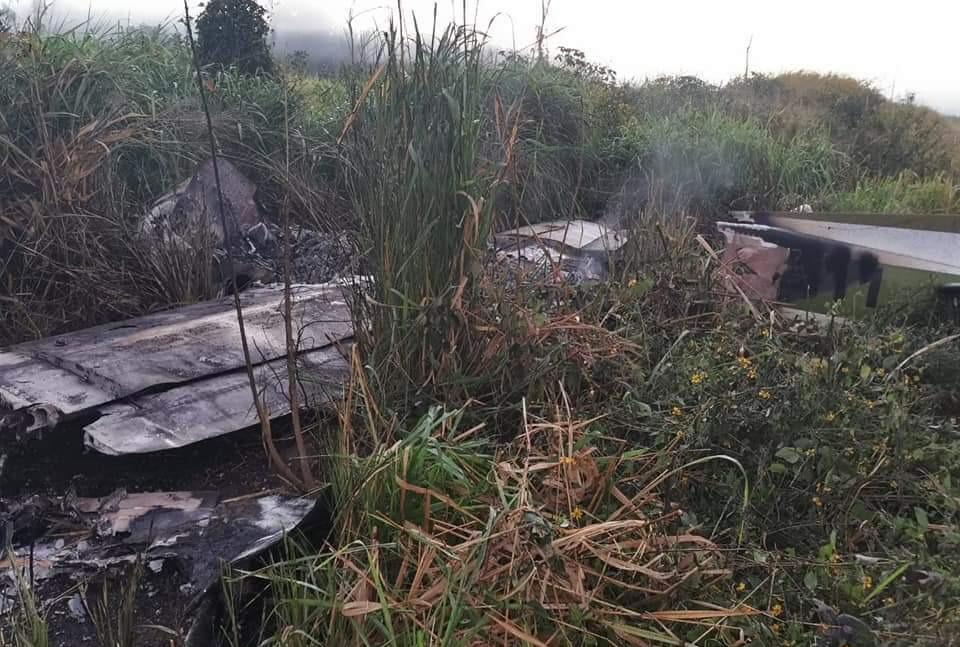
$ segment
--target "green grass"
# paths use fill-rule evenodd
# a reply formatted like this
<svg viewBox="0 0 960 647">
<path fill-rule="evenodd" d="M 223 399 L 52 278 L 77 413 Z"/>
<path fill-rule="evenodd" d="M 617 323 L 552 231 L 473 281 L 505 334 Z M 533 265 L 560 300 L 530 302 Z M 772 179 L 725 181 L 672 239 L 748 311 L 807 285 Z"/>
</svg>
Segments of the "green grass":
<svg viewBox="0 0 960 647">
<path fill-rule="evenodd" d="M 866 179 L 861 181 L 851 190 L 827 196 L 823 202 L 823 209 L 829 211 L 863 212 L 905 214 L 955 214 L 960 212 L 960 181 L 944 175 L 927 178 L 921 178 L 909 173 L 904 173 L 892 178 Z"/>
<path fill-rule="evenodd" d="M 9 615 L 10 619 L 9 624 L 4 623 L 10 630 L 11 642 L 7 644 L 4 632 L 0 629 L 0 646 L 23 647 L 46 647 L 50 644 L 49 639 L 47 616 L 36 597 L 29 580 L 29 574 L 18 565 L 12 549 L 8 549 L 6 553 L 11 563 L 15 564 L 12 575 L 16 589 L 16 606 Z"/>
<path fill-rule="evenodd" d="M 377 44 L 385 57 L 353 77 L 352 97 L 358 108 L 347 117 L 342 143 L 346 186 L 359 226 L 360 246 L 369 264 L 372 281 L 364 286 L 353 307 L 360 352 L 378 389 L 389 394 L 402 409 L 435 386 L 456 377 L 472 351 L 462 338 L 465 328 L 459 311 L 475 292 L 474 282 L 493 222 L 492 208 L 499 169 L 481 159 L 481 134 L 487 131 L 488 76 L 493 71 L 483 63 L 483 35 L 451 26 L 426 35 L 418 30 L 402 35 L 400 25 L 392 25 Z M 392 379 L 396 373 L 406 376 L 401 380 Z"/>
<path fill-rule="evenodd" d="M 712 213 L 732 208 L 753 208 L 767 206 L 793 206 L 808 196 L 821 194 L 841 182 L 844 161 L 822 133 L 808 132 L 783 141 L 770 132 L 759 121 L 737 119 L 715 110 L 707 112 L 681 112 L 652 120 L 637 116 L 624 128 L 620 141 L 622 153 L 634 161 L 640 171 L 650 177 L 661 208 L 670 211 L 692 208 Z"/>
</svg>

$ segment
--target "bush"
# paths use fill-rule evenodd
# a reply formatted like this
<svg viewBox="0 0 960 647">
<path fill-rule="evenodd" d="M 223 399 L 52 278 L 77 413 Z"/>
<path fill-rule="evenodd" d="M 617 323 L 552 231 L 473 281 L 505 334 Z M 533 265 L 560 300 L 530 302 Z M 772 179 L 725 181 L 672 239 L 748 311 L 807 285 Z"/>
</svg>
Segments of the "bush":
<svg viewBox="0 0 960 647">
<path fill-rule="evenodd" d="M 957 147 L 950 137 L 950 125 L 946 118 L 932 110 L 906 102 L 892 102 L 869 84 L 848 77 L 801 72 L 795 72 L 773 76 L 756 75 L 748 80 L 735 81 L 720 91 L 725 106 L 734 114 L 759 118 L 781 136 L 789 138 L 812 127 L 820 128 L 827 133 L 836 148 L 846 154 L 868 174 L 876 176 L 890 176 L 909 170 L 923 176 L 957 172 Z"/>
<path fill-rule="evenodd" d="M 940 173 L 956 173 L 957 169 L 954 165 L 957 150 L 950 145 L 949 127 L 942 116 L 931 109 L 906 103 L 887 103 L 880 106 L 870 120 L 861 126 L 864 132 L 860 143 L 854 153 L 865 168 L 879 176 L 892 176 L 908 170 L 922 176 L 928 176 Z"/>
</svg>

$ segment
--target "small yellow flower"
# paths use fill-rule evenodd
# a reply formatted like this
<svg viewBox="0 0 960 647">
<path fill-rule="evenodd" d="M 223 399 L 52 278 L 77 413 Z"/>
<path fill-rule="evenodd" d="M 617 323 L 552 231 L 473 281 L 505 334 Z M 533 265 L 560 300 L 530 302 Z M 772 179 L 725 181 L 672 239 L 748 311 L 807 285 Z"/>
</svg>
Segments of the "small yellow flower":
<svg viewBox="0 0 960 647">
<path fill-rule="evenodd" d="M 762 389 L 758 392 L 757 397 L 763 400 L 769 400 L 773 398 L 772 393 L 766 389 Z"/>
<path fill-rule="evenodd" d="M 750 359 L 743 356 L 737 357 L 737 362 L 741 369 L 745 369 L 750 368 L 752 363 Z"/>
<path fill-rule="evenodd" d="M 781 625 L 778 623 L 773 623 L 770 628 L 773 634 L 779 634 L 781 630 Z"/>
<path fill-rule="evenodd" d="M 770 612 L 772 616 L 778 617 L 782 614 L 783 608 L 781 604 L 777 603 L 771 607 Z"/>
<path fill-rule="evenodd" d="M 769 337 L 770 333 L 769 329 L 763 328 L 765 329 L 761 329 L 760 334 L 761 337 Z"/>
<path fill-rule="evenodd" d="M 835 412 L 832 411 L 828 411 L 824 416 L 824 420 L 827 422 L 831 422 L 835 421 L 837 416 Z"/>
<path fill-rule="evenodd" d="M 753 380 L 757 379 L 757 372 L 756 368 L 752 367 L 750 367 L 747 374 L 748 379 Z"/>
<path fill-rule="evenodd" d="M 884 376 L 886 374 L 886 370 L 881 367 L 876 370 L 876 374 L 880 377 Z"/>
<path fill-rule="evenodd" d="M 565 465 L 572 465 L 575 463 L 575 459 L 573 457 L 567 456 L 561 456 L 559 460 L 560 464 Z"/>
<path fill-rule="evenodd" d="M 681 408 L 677 406 L 673 406 L 672 409 L 671 413 L 673 417 L 677 417 L 678 418 L 683 417 L 684 414 Z"/>
<path fill-rule="evenodd" d="M 864 576 L 862 579 L 862 586 L 865 592 L 873 587 L 873 581 L 871 576 Z"/>
<path fill-rule="evenodd" d="M 637 279 L 632 279 L 628 282 L 627 286 L 628 288 L 632 288 L 636 286 L 637 284 Z"/>
<path fill-rule="evenodd" d="M 819 508 L 823 507 L 823 502 L 820 496 L 814 496 L 811 500 L 814 505 Z"/>
<path fill-rule="evenodd" d="M 700 372 L 696 372 L 691 376 L 690 381 L 692 385 L 698 385 L 702 383 L 707 377 L 706 373 Z"/>
<path fill-rule="evenodd" d="M 579 521 L 583 517 L 584 513 L 582 509 L 578 505 L 571 510 L 570 517 L 575 521 Z"/>
<path fill-rule="evenodd" d="M 747 587 L 746 583 L 741 581 L 737 584 L 736 589 L 739 592 L 743 592 L 745 591 Z"/>
</svg>

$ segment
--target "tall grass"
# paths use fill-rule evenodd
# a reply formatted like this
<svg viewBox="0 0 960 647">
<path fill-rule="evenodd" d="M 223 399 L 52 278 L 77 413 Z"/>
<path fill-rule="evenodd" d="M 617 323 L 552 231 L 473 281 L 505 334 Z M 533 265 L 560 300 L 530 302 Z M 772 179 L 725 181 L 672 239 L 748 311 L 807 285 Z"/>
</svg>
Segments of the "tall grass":
<svg viewBox="0 0 960 647">
<path fill-rule="evenodd" d="M 30 580 L 31 574 L 21 567 L 11 547 L 7 546 L 5 553 L 11 566 L 11 574 L 16 591 L 16 608 L 9 613 L 9 627 L 11 634 L 11 647 L 46 647 L 50 644 L 47 615 L 40 605 Z M 6 647 L 4 635 L 0 630 L 0 647 Z M 12 602 L 8 600 L 3 604 L 8 605 Z"/>
<path fill-rule="evenodd" d="M 826 196 L 822 204 L 824 209 L 830 211 L 839 211 L 908 214 L 947 214 L 960 212 L 960 183 L 951 179 L 943 174 L 924 179 L 912 173 L 903 173 L 894 178 L 862 179 L 853 189 Z"/>
<path fill-rule="evenodd" d="M 705 112 L 692 111 L 651 119 L 634 118 L 624 129 L 619 143 L 622 155 L 632 160 L 640 172 L 649 178 L 650 194 L 660 201 L 659 207 L 668 211 L 682 210 L 687 207 L 712 212 L 733 208 L 788 206 L 828 190 L 838 182 L 843 172 L 843 157 L 834 150 L 828 138 L 814 131 L 785 141 L 778 138 L 753 119 L 735 119 L 717 110 Z"/>
<path fill-rule="evenodd" d="M 188 52 L 172 29 L 94 29 L 54 32 L 36 21 L 25 32 L 0 40 L 0 217 L 0 343 L 8 343 L 143 313 L 153 309 L 215 296 L 218 286 L 211 278 L 212 260 L 201 244 L 191 250 L 162 249 L 157 242 L 140 236 L 138 218 L 155 198 L 177 186 L 205 157 L 204 126 Z M 341 200 L 330 190 L 332 147 L 317 141 L 315 132 L 299 127 L 291 128 L 290 164 L 285 163 L 285 113 L 298 125 L 303 103 L 287 96 L 276 79 L 245 79 L 228 70 L 210 78 L 216 135 L 225 154 L 261 185 L 259 196 L 269 212 L 286 200 L 301 219 L 319 227 L 342 214 Z"/>
<path fill-rule="evenodd" d="M 462 370 L 460 355 L 471 351 L 463 342 L 464 326 L 462 308 L 471 295 L 493 220 L 493 192 L 496 187 L 498 170 L 482 163 L 481 135 L 487 127 L 488 75 L 493 72 L 484 62 L 484 37 L 469 27 L 451 26 L 424 34 L 414 20 L 412 31 L 406 34 L 402 23 L 393 23 L 375 42 L 375 57 L 367 62 L 365 75 L 354 79 L 353 93 L 356 108 L 348 118 L 342 142 L 347 188 L 359 226 L 360 243 L 372 278 L 363 286 L 354 307 L 355 327 L 362 356 L 384 391 L 395 393 L 395 402 L 410 404 L 424 388 L 445 381 Z"/>
</svg>

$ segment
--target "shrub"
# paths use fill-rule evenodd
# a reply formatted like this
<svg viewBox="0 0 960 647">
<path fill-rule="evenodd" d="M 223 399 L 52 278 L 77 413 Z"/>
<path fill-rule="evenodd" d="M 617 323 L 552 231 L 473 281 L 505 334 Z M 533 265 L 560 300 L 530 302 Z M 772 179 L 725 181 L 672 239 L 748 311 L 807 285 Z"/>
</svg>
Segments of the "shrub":
<svg viewBox="0 0 960 647">
<path fill-rule="evenodd" d="M 920 175 L 956 172 L 957 147 L 950 137 L 950 125 L 946 118 L 932 110 L 912 103 L 891 101 L 868 83 L 842 76 L 794 72 L 775 76 L 755 75 L 747 80 L 734 81 L 719 92 L 727 109 L 740 116 L 753 116 L 767 123 L 778 135 L 788 138 L 816 126 L 826 132 L 837 149 L 845 153 L 866 172 L 876 176 L 895 175 L 909 170 Z"/>
<path fill-rule="evenodd" d="M 888 176 L 910 171 L 922 176 L 954 172 L 955 149 L 950 146 L 948 126 L 941 115 L 930 109 L 906 103 L 895 103 L 889 102 L 880 106 L 870 120 L 860 126 L 863 130 L 861 141 L 854 153 L 868 170 L 880 176 Z"/>
</svg>

